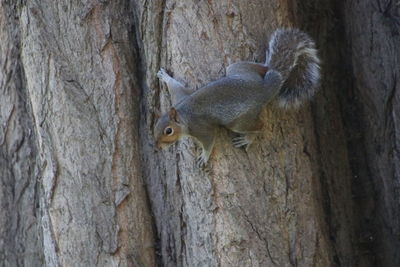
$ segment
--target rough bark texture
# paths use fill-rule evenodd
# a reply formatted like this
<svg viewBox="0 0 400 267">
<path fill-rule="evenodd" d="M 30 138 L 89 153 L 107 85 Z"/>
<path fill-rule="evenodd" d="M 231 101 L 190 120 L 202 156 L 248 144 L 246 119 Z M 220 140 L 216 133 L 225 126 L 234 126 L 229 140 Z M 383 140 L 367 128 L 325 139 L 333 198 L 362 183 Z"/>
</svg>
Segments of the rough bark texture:
<svg viewBox="0 0 400 267">
<path fill-rule="evenodd" d="M 313 126 L 308 105 L 300 110 L 287 112 L 271 107 L 264 112 L 265 130 L 249 153 L 232 148 L 227 131 L 221 131 L 208 173 L 195 168 L 192 141 L 185 141 L 163 153 L 154 154 L 144 150 L 144 162 L 147 167 L 148 188 L 157 227 L 159 231 L 163 261 L 167 266 L 259 266 L 311 265 L 328 266 L 333 253 L 321 219 L 322 207 L 318 199 L 318 174 L 314 167 L 316 150 Z M 183 1 L 174 3 L 170 2 L 159 8 L 163 11 L 162 34 L 156 35 L 157 41 L 149 41 L 153 36 L 151 28 L 145 27 L 141 32 L 146 65 L 147 76 L 153 79 L 160 64 L 173 72 L 175 77 L 187 82 L 191 87 L 198 87 L 223 75 L 227 65 L 238 60 L 263 60 L 269 34 L 277 27 L 279 18 L 287 22 L 286 7 L 276 2 L 254 1 L 250 4 L 244 3 Z M 156 84 L 145 89 L 145 98 L 156 98 L 152 101 L 157 105 L 157 97 L 161 99 L 160 108 L 165 111 L 169 104 L 165 89 L 157 93 Z M 154 20 L 158 13 L 149 8 L 138 20 L 147 19 L 146 24 Z M 161 43 L 160 63 L 156 53 L 145 53 L 154 42 Z M 148 118 L 142 130 L 151 129 L 153 121 L 151 111 L 152 105 L 146 105 Z M 150 132 L 146 132 L 142 141 L 143 147 L 152 142 Z"/>
<path fill-rule="evenodd" d="M 2 96 L 2 103 L 6 103 L 9 107 L 2 105 L 2 118 L 5 125 L 2 136 L 8 146 L 2 146 L 2 174 L 2 189 L 5 193 L 6 215 L 21 216 L 24 224 L 32 225 L 29 232 L 24 225 L 10 231 L 10 227 L 18 226 L 16 219 L 7 221 L 10 216 L 2 216 L 5 227 L 0 230 L 8 234 L 0 249 L 11 252 L 5 254 L 5 263 L 14 263 L 13 253 L 26 243 L 27 247 L 20 255 L 35 253 L 34 261 L 26 265 L 42 265 L 43 260 L 47 266 L 107 266 L 126 265 L 151 266 L 155 264 L 152 224 L 140 168 L 138 142 L 138 118 L 139 88 L 134 75 L 136 58 L 132 48 L 134 44 L 129 5 L 122 1 L 74 3 L 67 1 L 28 1 L 17 5 L 2 2 L 2 10 L 9 21 L 2 22 L 2 29 L 8 29 L 9 42 L 4 43 L 11 47 L 2 54 L 8 56 L 12 64 L 5 60 L 6 74 L 2 82 L 2 90 L 9 94 L 10 101 Z M 25 240 L 16 239 L 17 245 L 9 242 L 15 234 L 29 236 L 33 230 L 44 234 Z M 38 170 L 35 176 L 35 160 L 31 163 L 30 158 L 36 159 Z M 40 191 L 36 186 L 36 179 L 40 180 Z M 21 211 L 14 209 L 14 205 L 21 205 Z M 30 218 L 40 212 L 40 219 Z M 31 201 L 22 206 L 26 197 Z M 26 112 L 29 102 L 33 108 Z M 39 193 L 39 202 L 33 197 Z M 12 154 L 20 150 L 21 156 Z M 12 167 L 20 171 L 12 171 Z M 36 227 L 39 220 L 40 228 Z"/>
<path fill-rule="evenodd" d="M 362 157 L 356 154 L 353 160 L 353 167 L 354 175 L 362 186 L 362 191 L 359 195 L 363 200 L 363 240 L 367 239 L 370 247 L 373 252 L 372 259 L 378 266 L 400 266 L 400 255 L 398 251 L 400 244 L 400 120 L 400 8 L 399 1 L 380 1 L 351 1 L 345 4 L 345 13 L 349 51 L 351 62 L 353 78 L 350 93 L 359 123 L 349 123 L 349 129 L 360 131 L 361 138 L 357 139 L 362 144 L 357 144 L 363 153 Z M 354 115 L 349 117 L 354 121 Z"/>
<path fill-rule="evenodd" d="M 0 49 L 0 101 L 0 264 L 6 266 L 24 266 L 34 265 L 38 266 L 43 264 L 42 233 L 40 221 L 39 197 L 41 192 L 39 184 L 39 171 L 36 161 L 38 153 L 35 141 L 29 98 L 27 93 L 24 73 L 19 52 L 20 46 L 20 35 L 19 28 L 15 26 L 18 21 L 18 11 L 15 5 L 5 5 L 0 7 L 0 38 L 1 42 Z"/>
<path fill-rule="evenodd" d="M 4 1 L 0 1 L 0 265 L 9 266 L 324 266 L 399 266 L 400 229 L 399 212 L 399 102 L 400 48 L 399 29 L 400 7 L 393 1 L 276 0 L 232 1 L 149 1 L 145 0 L 89 1 Z M 168 91 L 158 83 L 155 74 L 163 66 L 176 78 L 195 88 L 223 76 L 228 65 L 239 60 L 263 61 L 269 37 L 276 27 L 298 26 L 316 39 L 323 63 L 323 79 L 320 91 L 313 101 L 296 110 L 283 110 L 271 104 L 263 112 L 264 130 L 249 152 L 232 148 L 230 132 L 221 129 L 207 172 L 195 167 L 196 145 L 188 138 L 162 152 L 156 152 L 152 135 L 155 108 L 164 111 L 170 106 Z"/>
</svg>

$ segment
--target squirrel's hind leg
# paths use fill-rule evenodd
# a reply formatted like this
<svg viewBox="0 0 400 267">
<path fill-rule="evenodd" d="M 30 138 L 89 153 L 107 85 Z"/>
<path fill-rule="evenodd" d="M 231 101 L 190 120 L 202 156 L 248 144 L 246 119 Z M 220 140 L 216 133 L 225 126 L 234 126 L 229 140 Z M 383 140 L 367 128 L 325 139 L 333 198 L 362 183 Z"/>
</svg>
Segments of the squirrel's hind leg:
<svg viewBox="0 0 400 267">
<path fill-rule="evenodd" d="M 261 63 L 249 62 L 237 62 L 230 65 L 226 68 L 226 75 L 227 77 L 236 75 L 245 77 L 247 75 L 251 74 L 255 74 L 259 75 L 259 78 L 263 78 L 268 70 L 267 66 Z"/>
<path fill-rule="evenodd" d="M 162 68 L 158 71 L 157 76 L 162 82 L 166 83 L 167 87 L 172 99 L 172 105 L 174 105 L 180 102 L 180 101 L 188 96 L 193 93 L 193 91 L 187 88 L 180 82 L 170 76 L 165 70 L 165 69 Z"/>
</svg>

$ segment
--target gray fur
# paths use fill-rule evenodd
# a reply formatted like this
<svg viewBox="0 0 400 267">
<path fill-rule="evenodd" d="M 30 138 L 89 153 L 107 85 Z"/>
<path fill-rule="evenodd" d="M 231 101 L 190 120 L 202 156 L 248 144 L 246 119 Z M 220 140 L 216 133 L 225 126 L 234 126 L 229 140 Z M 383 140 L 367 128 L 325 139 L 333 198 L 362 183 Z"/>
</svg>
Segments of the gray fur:
<svg viewBox="0 0 400 267">
<path fill-rule="evenodd" d="M 159 78 L 166 82 L 172 96 L 179 96 L 173 102 L 178 115 L 178 121 L 183 127 L 182 134 L 195 137 L 201 143 L 203 151 L 198 159 L 198 166 L 206 163 L 214 146 L 215 133 L 218 127 L 223 126 L 237 133 L 250 135 L 233 139 L 234 146 L 247 146 L 251 144 L 255 133 L 259 132 L 259 114 L 264 106 L 269 102 L 277 98 L 281 106 L 286 107 L 292 106 L 297 107 L 305 100 L 311 98 L 317 89 L 320 77 L 319 60 L 314 42 L 307 34 L 296 29 L 281 29 L 274 32 L 270 41 L 265 64 L 250 62 L 239 62 L 228 66 L 226 76 L 201 88 L 188 96 L 188 90 L 180 83 L 176 81 L 162 70 L 158 74 Z M 162 127 L 168 124 L 168 117 L 164 115 L 160 119 L 156 126 L 155 133 L 159 135 L 162 134 Z"/>
<path fill-rule="evenodd" d="M 314 42 L 307 34 L 297 29 L 279 29 L 273 33 L 269 45 L 266 61 L 268 67 L 277 71 L 282 75 L 285 82 L 278 97 L 278 101 L 281 106 L 286 108 L 293 107 L 297 107 L 306 100 L 310 99 L 315 93 L 319 85 L 320 77 L 320 61 L 318 57 Z"/>
<path fill-rule="evenodd" d="M 180 82 L 173 78 L 162 68 L 161 68 L 157 74 L 157 77 L 162 81 L 167 84 L 167 85 L 171 98 L 172 105 L 175 105 L 193 93 L 193 90 L 191 90 L 187 88 Z"/>
</svg>

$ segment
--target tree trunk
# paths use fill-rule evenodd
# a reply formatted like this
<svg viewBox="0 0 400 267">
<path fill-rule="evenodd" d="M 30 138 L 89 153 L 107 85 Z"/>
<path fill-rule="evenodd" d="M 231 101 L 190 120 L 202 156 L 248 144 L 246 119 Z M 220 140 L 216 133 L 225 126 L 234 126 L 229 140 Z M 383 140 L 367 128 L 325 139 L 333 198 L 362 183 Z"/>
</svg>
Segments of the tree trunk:
<svg viewBox="0 0 400 267">
<path fill-rule="evenodd" d="M 400 229 L 399 212 L 399 71 L 400 67 L 399 8 L 391 1 L 336 1 L 332 0 L 244 1 L 65 1 L 4 1 L 0 2 L 0 247 L 0 263 L 5 266 L 323 266 L 399 266 Z M 197 88 L 224 75 L 228 64 L 241 60 L 263 61 L 269 36 L 277 27 L 297 27 L 306 31 L 315 39 L 323 62 L 323 78 L 320 91 L 312 101 L 295 110 L 283 110 L 273 104 L 266 106 L 262 114 L 265 129 L 248 152 L 233 148 L 229 141 L 233 134 L 221 128 L 207 171 L 195 167 L 196 146 L 192 139 L 186 139 L 163 151 L 156 151 L 152 131 L 155 121 L 155 110 L 166 111 L 170 105 L 169 93 L 158 81 L 155 74 L 162 66 L 190 87 Z"/>
<path fill-rule="evenodd" d="M 40 175 L 37 163 L 38 152 L 35 142 L 36 137 L 34 131 L 29 98 L 26 88 L 26 81 L 20 55 L 20 32 L 16 25 L 18 13 L 15 6 L 1 3 L 0 10 L 0 143 L 0 260 L 1 266 L 12 266 L 41 265 L 43 261 L 43 237 L 39 219 L 41 211 L 39 205 L 40 192 L 39 183 Z"/>
<path fill-rule="evenodd" d="M 398 251 L 400 247 L 400 79 L 400 1 L 380 1 L 351 1 L 345 4 L 346 32 L 348 40 L 348 51 L 352 59 L 348 63 L 351 67 L 353 76 L 347 94 L 347 107 L 344 106 L 348 127 L 351 132 L 351 145 L 353 174 L 356 179 L 355 184 L 361 206 L 363 218 L 362 225 L 362 238 L 368 240 L 368 245 L 373 253 L 373 261 L 379 266 L 400 266 L 400 255 Z"/>
<path fill-rule="evenodd" d="M 2 163 L 4 202 L 2 196 L 6 221 L 0 227 L 3 234 L 1 250 L 6 252 L 4 262 L 6 266 L 16 266 L 26 256 L 26 265 L 71 266 L 113 266 L 122 265 L 153 266 L 155 262 L 152 223 L 141 173 L 138 143 L 139 88 L 135 73 L 136 56 L 132 49 L 134 43 L 130 7 L 121 1 L 106 3 L 76 3 L 49 0 L 45 1 L 29 1 L 17 4 L 2 3 L 2 27 L 9 48 L 1 55 L 6 57 L 1 66 L 6 71 L 1 86 L 10 100 L 2 97 L 2 114 L 3 129 Z"/>
</svg>

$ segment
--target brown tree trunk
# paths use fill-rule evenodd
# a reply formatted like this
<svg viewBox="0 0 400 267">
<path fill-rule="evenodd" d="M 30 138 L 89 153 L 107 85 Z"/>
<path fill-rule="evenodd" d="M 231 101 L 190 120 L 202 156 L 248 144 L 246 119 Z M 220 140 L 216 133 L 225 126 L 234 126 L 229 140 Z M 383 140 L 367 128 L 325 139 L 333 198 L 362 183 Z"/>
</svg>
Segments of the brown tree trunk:
<svg viewBox="0 0 400 267">
<path fill-rule="evenodd" d="M 399 76 L 400 72 L 399 7 L 392 1 L 335 1 L 331 0 L 211 1 L 68 1 L 0 1 L 0 265 L 9 266 L 324 266 L 399 266 L 399 168 Z M 263 111 L 264 130 L 249 152 L 232 148 L 230 132 L 221 129 L 207 172 L 195 167 L 196 146 L 191 139 L 186 139 L 162 152 L 156 152 L 152 135 L 155 119 L 154 110 L 167 110 L 171 103 L 166 89 L 159 84 L 155 74 L 162 66 L 188 86 L 197 88 L 224 75 L 226 66 L 240 60 L 263 61 L 269 35 L 278 27 L 298 27 L 310 33 L 317 42 L 323 64 L 323 79 L 320 91 L 313 101 L 296 110 L 283 110 L 272 104 Z"/>
<path fill-rule="evenodd" d="M 348 63 L 352 70 L 351 82 L 348 93 L 344 95 L 347 101 L 344 107 L 348 128 L 351 133 L 352 170 L 355 180 L 354 185 L 357 195 L 363 220 L 361 225 L 363 246 L 366 242 L 376 266 L 400 266 L 400 256 L 398 252 L 400 247 L 400 48 L 400 1 L 379 1 L 349 1 L 345 6 L 346 35 L 348 39 L 347 53 L 351 56 Z"/>
<path fill-rule="evenodd" d="M 106 3 L 97 2 L 81 3 L 48 0 L 13 3 L 2 2 L 2 32 L 6 39 L 1 65 L 5 72 L 1 81 L 2 90 L 6 97 L 2 97 L 2 167 L 2 192 L 4 190 L 1 231 L 1 252 L 5 266 L 14 266 L 26 259 L 26 265 L 41 266 L 110 266 L 125 265 L 150 266 L 155 265 L 153 234 L 151 217 L 141 173 L 138 143 L 139 88 L 136 77 L 136 56 L 132 49 L 134 43 L 129 5 L 121 1 Z"/>
</svg>

